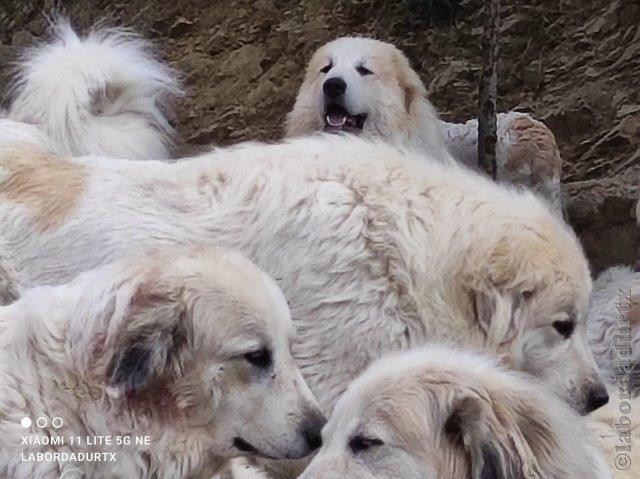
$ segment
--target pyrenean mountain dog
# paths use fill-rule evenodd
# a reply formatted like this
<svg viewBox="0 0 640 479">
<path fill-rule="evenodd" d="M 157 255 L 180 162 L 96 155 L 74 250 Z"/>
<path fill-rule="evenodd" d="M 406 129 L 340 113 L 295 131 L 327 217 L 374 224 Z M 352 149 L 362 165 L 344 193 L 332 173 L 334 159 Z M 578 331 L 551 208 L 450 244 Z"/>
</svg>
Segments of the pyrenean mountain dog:
<svg viewBox="0 0 640 479">
<path fill-rule="evenodd" d="M 211 477 L 229 457 L 248 455 L 276 458 L 300 458 L 320 446 L 320 431 L 325 421 L 289 351 L 294 331 L 286 301 L 274 282 L 243 256 L 228 251 L 174 248 L 113 263 L 83 274 L 66 285 L 37 287 L 26 291 L 18 301 L 0 310 L 0 476 L 18 479 L 65 477 L 180 478 Z"/>
<path fill-rule="evenodd" d="M 578 416 L 555 397 L 523 375 L 501 369 L 492 361 L 482 356 L 440 347 L 435 347 L 382 358 L 351 384 L 338 403 L 323 433 L 324 445 L 300 479 L 493 479 L 552 478 L 575 479 L 605 479 L 611 476 L 595 442 Z"/>
</svg>

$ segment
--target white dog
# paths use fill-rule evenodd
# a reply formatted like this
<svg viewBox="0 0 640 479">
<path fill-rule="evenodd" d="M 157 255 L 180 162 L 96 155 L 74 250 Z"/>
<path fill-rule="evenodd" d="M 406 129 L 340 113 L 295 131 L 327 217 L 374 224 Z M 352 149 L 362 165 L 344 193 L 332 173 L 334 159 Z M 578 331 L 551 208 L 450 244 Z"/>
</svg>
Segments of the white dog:
<svg viewBox="0 0 640 479">
<path fill-rule="evenodd" d="M 275 283 L 243 256 L 226 251 L 172 250 L 129 259 L 82 274 L 68 285 L 35 287 L 11 305 L 0 309 L 0 476 L 17 479 L 71 477 L 176 478 L 211 477 L 227 458 L 249 454 L 275 458 L 302 457 L 318 447 L 324 419 L 289 351 L 294 332 L 286 302 Z M 96 437 L 109 437 L 111 442 L 96 446 Z M 131 444 L 119 444 L 117 437 L 131 436 Z M 134 442 L 140 437 L 148 438 L 142 446 Z M 47 418 L 45 427 L 35 419 Z M 26 416 L 33 424 L 20 424 Z"/>
<path fill-rule="evenodd" d="M 554 478 L 573 479 L 603 479 L 611 477 L 595 443 L 578 417 L 555 397 L 522 375 L 501 369 L 486 357 L 444 348 L 428 348 L 380 359 L 350 386 L 338 403 L 323 433 L 325 443 L 300 479 L 373 479 L 490 479 Z"/>
<path fill-rule="evenodd" d="M 286 128 L 288 138 L 320 131 L 336 132 L 342 131 L 383 138 L 400 146 L 411 147 L 426 152 L 432 157 L 440 159 L 449 158 L 440 129 L 440 122 L 433 106 L 427 99 L 424 85 L 402 52 L 393 45 L 368 38 L 352 37 L 343 37 L 326 44 L 314 53 L 307 67 L 304 80 L 292 111 L 288 114 Z"/>
<path fill-rule="evenodd" d="M 155 58 L 150 43 L 126 29 L 110 28 L 94 29 L 84 37 L 79 37 L 65 19 L 59 19 L 52 26 L 52 39 L 24 52 L 16 70 L 8 95 L 11 103 L 4 119 L 0 119 L 0 142 L 10 140 L 24 140 L 44 146 L 57 153 L 68 155 L 82 155 L 93 154 L 135 159 L 168 158 L 174 132 L 165 116 L 170 98 L 181 94 L 175 72 Z"/>
<path fill-rule="evenodd" d="M 588 338 L 596 360 L 605 378 L 612 384 L 618 384 L 634 395 L 640 394 L 640 273 L 629 267 L 618 266 L 608 269 L 600 274 L 594 284 L 587 321 Z"/>
<path fill-rule="evenodd" d="M 508 190 L 462 167 L 426 161 L 384 143 L 374 143 L 351 136 L 330 135 L 271 145 L 247 144 L 176 162 L 131 161 L 94 157 L 66 160 L 26 147 L 0 150 L 0 237 L 5 240 L 13 264 L 25 285 L 58 283 L 105 262 L 156 245 L 211 244 L 238 248 L 279 282 L 291 304 L 300 337 L 293 352 L 323 409 L 327 412 L 346 386 L 371 360 L 389 350 L 404 349 L 433 340 L 449 340 L 486 349 L 515 367 L 535 374 L 582 413 L 603 405 L 608 398 L 587 343 L 584 321 L 591 285 L 587 263 L 575 234 L 530 193 Z"/>
<path fill-rule="evenodd" d="M 414 148 L 432 157 L 442 159 L 451 157 L 477 170 L 477 120 L 472 120 L 463 125 L 441 122 L 426 95 L 425 87 L 403 53 L 391 44 L 367 38 L 343 37 L 326 44 L 315 52 L 309 63 L 294 106 L 287 118 L 286 130 L 288 138 L 320 131 L 356 133 L 370 138 L 379 137 L 401 146 Z M 512 112 L 498 115 L 497 180 L 528 186 L 547 199 L 557 213 L 561 214 L 561 199 L 560 184 L 562 163 L 553 133 L 543 124 L 524 114 Z"/>
</svg>

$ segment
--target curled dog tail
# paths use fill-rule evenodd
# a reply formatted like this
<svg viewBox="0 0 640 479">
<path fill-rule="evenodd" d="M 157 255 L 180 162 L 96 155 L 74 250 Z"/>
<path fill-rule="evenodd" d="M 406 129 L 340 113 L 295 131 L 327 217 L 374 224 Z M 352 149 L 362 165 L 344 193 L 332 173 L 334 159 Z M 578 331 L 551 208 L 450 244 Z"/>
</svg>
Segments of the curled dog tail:
<svg viewBox="0 0 640 479">
<path fill-rule="evenodd" d="M 78 36 L 66 19 L 58 18 L 51 24 L 52 39 L 25 51 L 18 63 L 9 92 L 10 98 L 9 119 L 37 125 L 61 154 L 78 155 L 91 154 L 134 159 L 167 158 L 173 142 L 174 131 L 166 117 L 171 99 L 181 95 L 177 74 L 169 67 L 157 59 L 149 42 L 128 29 L 120 28 L 95 28 L 83 37 Z"/>
</svg>

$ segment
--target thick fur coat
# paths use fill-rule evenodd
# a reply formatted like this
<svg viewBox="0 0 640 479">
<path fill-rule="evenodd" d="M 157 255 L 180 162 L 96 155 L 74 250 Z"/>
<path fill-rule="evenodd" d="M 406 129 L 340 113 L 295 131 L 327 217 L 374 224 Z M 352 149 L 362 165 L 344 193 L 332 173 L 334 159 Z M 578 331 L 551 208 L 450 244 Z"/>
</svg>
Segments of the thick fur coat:
<svg viewBox="0 0 640 479">
<path fill-rule="evenodd" d="M 80 272 L 154 245 L 211 244 L 239 248 L 277 281 L 290 303 L 299 334 L 294 353 L 323 409 L 328 412 L 348 384 L 373 359 L 391 350 L 405 349 L 434 340 L 465 344 L 490 351 L 512 366 L 538 376 L 579 411 L 588 411 L 601 404 L 603 387 L 587 344 L 584 321 L 591 285 L 587 263 L 575 234 L 531 193 L 507 189 L 461 167 L 430 162 L 382 143 L 332 135 L 273 145 L 246 144 L 174 163 L 151 161 L 137 162 L 94 157 L 72 160 L 52 158 L 36 150 L 18 146 L 1 152 L 0 234 L 11 253 L 11 261 L 25 285 L 64 282 Z"/>
</svg>

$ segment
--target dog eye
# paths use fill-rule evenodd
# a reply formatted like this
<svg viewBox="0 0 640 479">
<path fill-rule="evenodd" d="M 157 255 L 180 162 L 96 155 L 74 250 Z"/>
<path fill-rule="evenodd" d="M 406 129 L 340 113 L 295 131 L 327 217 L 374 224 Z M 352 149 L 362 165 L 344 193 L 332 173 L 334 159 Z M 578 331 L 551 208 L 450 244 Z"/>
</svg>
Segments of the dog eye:
<svg viewBox="0 0 640 479">
<path fill-rule="evenodd" d="M 373 74 L 373 72 L 365 67 L 363 66 L 357 66 L 356 69 L 360 75 L 364 76 Z"/>
<path fill-rule="evenodd" d="M 569 338 L 572 334 L 575 328 L 575 322 L 572 320 L 565 320 L 561 321 L 555 321 L 553 324 L 554 329 L 565 338 Z"/>
<path fill-rule="evenodd" d="M 264 348 L 259 350 L 247 353 L 244 356 L 245 360 L 254 366 L 264 369 L 269 367 L 272 362 L 271 352 L 268 349 Z"/>
<path fill-rule="evenodd" d="M 319 71 L 322 73 L 326 73 L 330 71 L 333 66 L 333 63 L 331 62 L 328 64 Z"/>
<path fill-rule="evenodd" d="M 362 436 L 358 435 L 349 440 L 349 447 L 354 454 L 371 449 L 371 448 L 383 445 L 385 443 L 381 440 L 376 438 L 369 438 Z"/>
</svg>

